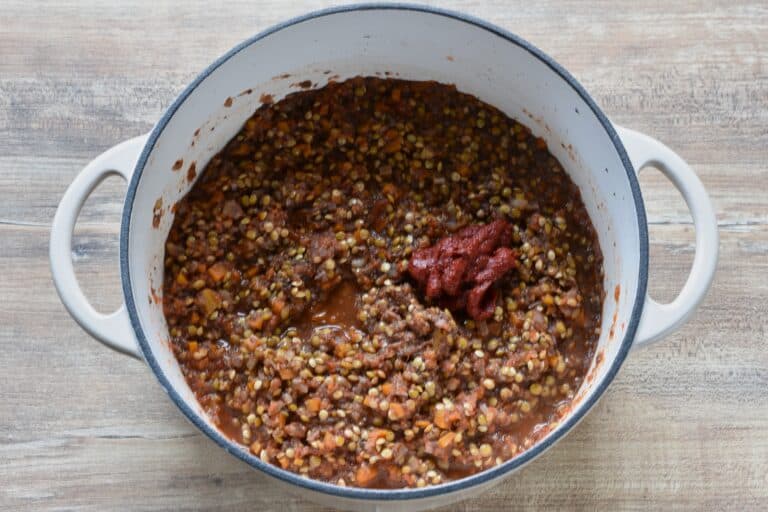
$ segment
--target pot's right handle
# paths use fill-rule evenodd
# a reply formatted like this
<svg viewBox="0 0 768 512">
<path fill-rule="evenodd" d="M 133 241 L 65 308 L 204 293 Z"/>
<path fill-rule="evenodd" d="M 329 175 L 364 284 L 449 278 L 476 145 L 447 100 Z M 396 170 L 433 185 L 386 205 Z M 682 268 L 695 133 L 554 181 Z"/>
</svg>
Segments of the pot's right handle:
<svg viewBox="0 0 768 512">
<path fill-rule="evenodd" d="M 682 158 L 662 143 L 644 134 L 626 128 L 615 127 L 628 153 L 630 159 L 637 173 L 647 166 L 652 166 L 660 170 L 675 186 L 682 195 L 690 211 L 695 229 L 695 255 L 690 273 L 679 295 L 669 304 L 660 304 L 647 294 L 633 348 L 645 346 L 669 334 L 681 326 L 695 310 L 706 294 L 713 280 L 717 264 L 719 244 L 716 218 L 712 204 L 700 179 Z"/>
<path fill-rule="evenodd" d="M 137 159 L 147 139 L 144 135 L 126 141 L 110 149 L 90 162 L 76 177 L 63 196 L 58 207 L 52 223 L 50 242 L 50 260 L 53 282 L 65 307 L 78 324 L 93 337 L 113 349 L 139 359 L 142 357 L 134 336 L 128 313 L 124 304 L 116 311 L 110 314 L 104 314 L 95 310 L 85 296 L 77 281 L 72 261 L 72 239 L 76 220 L 85 201 L 98 184 L 110 175 L 117 175 L 128 181 L 131 176 Z"/>
</svg>

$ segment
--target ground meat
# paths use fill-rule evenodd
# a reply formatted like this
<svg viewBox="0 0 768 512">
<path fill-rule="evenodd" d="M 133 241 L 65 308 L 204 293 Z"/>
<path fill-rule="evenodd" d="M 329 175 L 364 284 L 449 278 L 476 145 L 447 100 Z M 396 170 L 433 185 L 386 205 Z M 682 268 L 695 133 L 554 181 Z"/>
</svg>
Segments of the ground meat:
<svg viewBox="0 0 768 512">
<path fill-rule="evenodd" d="M 584 379 L 598 337 L 603 298 L 601 252 L 578 190 L 540 138 L 496 109 L 445 84 L 356 77 L 261 106 L 220 153 L 209 162 L 197 183 L 179 205 L 166 245 L 163 301 L 173 349 L 184 375 L 201 404 L 220 429 L 264 461 L 297 473 L 339 485 L 382 488 L 421 487 L 453 480 L 489 468 L 526 450 L 556 425 Z"/>
</svg>

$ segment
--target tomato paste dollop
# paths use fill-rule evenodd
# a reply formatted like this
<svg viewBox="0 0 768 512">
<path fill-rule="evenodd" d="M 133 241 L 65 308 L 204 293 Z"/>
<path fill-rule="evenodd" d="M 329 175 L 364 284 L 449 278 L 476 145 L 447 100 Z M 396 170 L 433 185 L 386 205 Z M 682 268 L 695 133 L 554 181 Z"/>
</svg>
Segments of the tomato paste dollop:
<svg viewBox="0 0 768 512">
<path fill-rule="evenodd" d="M 517 252 L 510 247 L 512 240 L 512 227 L 507 221 L 500 219 L 487 224 L 467 226 L 454 234 L 441 239 L 431 246 L 414 251 L 408 265 L 408 272 L 424 292 L 427 298 L 455 311 L 465 310 L 470 317 L 476 320 L 483 320 L 492 317 L 496 306 L 497 292 L 493 285 L 517 265 Z"/>
</svg>

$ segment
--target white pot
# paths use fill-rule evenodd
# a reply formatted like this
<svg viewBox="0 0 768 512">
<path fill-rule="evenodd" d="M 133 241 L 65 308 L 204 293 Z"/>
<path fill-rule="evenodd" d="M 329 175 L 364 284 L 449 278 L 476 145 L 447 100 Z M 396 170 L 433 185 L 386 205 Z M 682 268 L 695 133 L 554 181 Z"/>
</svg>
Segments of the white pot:
<svg viewBox="0 0 768 512">
<path fill-rule="evenodd" d="M 124 142 L 95 159 L 77 177 L 63 197 L 53 223 L 50 252 L 54 281 L 65 307 L 86 331 L 108 346 L 146 361 L 175 404 L 197 427 L 228 452 L 302 495 L 330 506 L 364 510 L 419 510 L 454 502 L 477 493 L 509 475 L 550 447 L 580 420 L 607 388 L 630 350 L 656 340 L 680 326 L 702 300 L 714 275 L 718 249 L 716 221 L 710 201 L 699 179 L 681 158 L 657 141 L 639 133 L 613 126 L 587 93 L 563 68 L 530 44 L 504 30 L 468 16 L 427 7 L 389 4 L 349 6 L 316 12 L 276 26 L 235 47 L 200 74 L 171 105 L 150 134 Z M 297 89 L 295 84 L 307 80 L 320 87 L 335 75 L 339 79 L 388 71 L 400 78 L 452 83 L 524 123 L 545 140 L 578 187 L 597 231 L 604 258 L 606 300 L 597 356 L 568 416 L 534 447 L 499 466 L 460 480 L 422 489 L 374 490 L 341 487 L 304 478 L 262 462 L 241 446 L 225 438 L 203 412 L 183 377 L 168 344 L 169 334 L 157 294 L 161 294 L 165 239 L 174 218 L 170 208 L 188 192 L 187 168 L 195 161 L 198 174 L 260 104 L 261 94 L 271 94 L 276 100 Z M 92 309 L 76 281 L 71 258 L 71 234 L 80 208 L 91 191 L 108 174 L 118 174 L 130 182 L 122 216 L 120 263 L 125 305 L 109 316 Z M 645 212 L 636 174 L 647 163 L 659 168 L 684 195 L 696 228 L 696 252 L 691 273 L 678 297 L 669 304 L 658 304 L 646 294 L 648 275 L 648 236 Z M 171 170 L 177 160 L 183 160 L 182 171 Z M 162 212 L 154 211 L 157 200 L 162 199 Z M 160 212 L 159 226 L 153 227 L 153 218 Z"/>
</svg>

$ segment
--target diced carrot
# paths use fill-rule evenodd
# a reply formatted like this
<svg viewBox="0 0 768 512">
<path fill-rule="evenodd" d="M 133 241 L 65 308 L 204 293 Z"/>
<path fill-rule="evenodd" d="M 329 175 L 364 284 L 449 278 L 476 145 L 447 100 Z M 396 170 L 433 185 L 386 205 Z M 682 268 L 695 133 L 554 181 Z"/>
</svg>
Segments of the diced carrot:
<svg viewBox="0 0 768 512">
<path fill-rule="evenodd" d="M 444 429 L 448 429 L 450 425 L 446 416 L 446 410 L 442 409 L 435 410 L 434 422 L 439 428 Z"/>
<path fill-rule="evenodd" d="M 438 445 L 442 448 L 447 448 L 452 444 L 455 437 L 455 434 L 452 432 L 447 432 L 440 437 L 438 441 Z"/>
<path fill-rule="evenodd" d="M 282 401 L 274 401 L 269 404 L 268 411 L 269 416 L 273 417 L 278 415 L 278 414 L 284 405 Z"/>
<path fill-rule="evenodd" d="M 282 299 L 278 298 L 273 301 L 271 306 L 272 310 L 275 315 L 280 315 L 280 314 L 285 306 L 285 301 Z"/>
<path fill-rule="evenodd" d="M 329 451 L 333 451 L 336 447 L 335 437 L 330 431 L 326 431 L 324 436 L 323 443 L 325 449 Z"/>
<path fill-rule="evenodd" d="M 321 399 L 317 397 L 313 397 L 308 399 L 305 403 L 305 404 L 307 408 L 310 412 L 318 412 L 321 408 Z"/>
<path fill-rule="evenodd" d="M 400 404 L 396 402 L 392 402 L 389 407 L 388 416 L 391 420 L 396 421 L 401 419 L 406 416 L 406 412 L 404 407 Z"/>
<path fill-rule="evenodd" d="M 205 313 L 206 316 L 211 314 L 219 308 L 222 302 L 220 295 L 212 289 L 206 288 L 201 291 L 198 295 L 198 303 Z"/>
<path fill-rule="evenodd" d="M 343 359 L 352 347 L 350 344 L 346 343 L 339 343 L 334 349 L 334 355 L 340 359 Z"/>
<path fill-rule="evenodd" d="M 393 184 L 388 182 L 389 183 L 386 183 L 382 186 L 382 190 L 385 195 L 395 195 L 397 191 L 397 187 Z M 385 205 L 383 206 L 386 206 L 386 202 Z"/>
<path fill-rule="evenodd" d="M 385 153 L 395 153 L 401 150 L 402 144 L 402 139 L 396 139 L 389 142 L 385 145 L 383 149 Z"/>
<path fill-rule="evenodd" d="M 294 379 L 295 375 L 294 371 L 290 368 L 285 367 L 280 369 L 279 372 L 281 379 L 286 380 Z"/>
<path fill-rule="evenodd" d="M 213 265 L 208 269 L 208 273 L 215 282 L 219 282 L 224 279 L 227 272 L 227 267 L 223 262 L 218 262 Z"/>
<path fill-rule="evenodd" d="M 245 156 L 249 154 L 251 150 L 251 146 L 246 143 L 241 143 L 229 152 L 233 156 Z"/>
<path fill-rule="evenodd" d="M 366 465 L 361 465 L 356 472 L 355 478 L 358 484 L 364 487 L 371 483 L 377 475 L 377 471 L 373 467 Z"/>
<path fill-rule="evenodd" d="M 370 432 L 368 437 L 369 441 L 372 440 L 374 441 L 380 438 L 386 438 L 388 433 L 388 431 L 384 429 L 375 429 Z"/>
<path fill-rule="evenodd" d="M 370 408 L 375 409 L 377 408 L 378 404 L 377 400 L 370 395 L 366 395 L 364 399 L 363 400 L 363 405 Z"/>
<path fill-rule="evenodd" d="M 381 390 L 384 395 L 387 396 L 391 395 L 392 391 L 392 384 L 388 382 L 386 382 L 381 386 Z"/>
<path fill-rule="evenodd" d="M 264 316 L 261 314 L 256 314 L 256 316 L 250 317 L 247 321 L 250 328 L 256 330 L 261 330 L 264 322 Z"/>
</svg>

